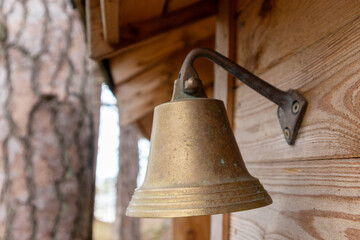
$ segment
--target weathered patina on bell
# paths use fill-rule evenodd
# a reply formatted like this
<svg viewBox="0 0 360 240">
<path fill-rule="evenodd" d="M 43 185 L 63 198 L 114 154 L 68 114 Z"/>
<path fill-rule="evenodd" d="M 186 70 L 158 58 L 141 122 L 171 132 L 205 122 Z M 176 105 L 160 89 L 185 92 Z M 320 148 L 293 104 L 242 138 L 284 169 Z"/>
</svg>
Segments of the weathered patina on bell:
<svg viewBox="0 0 360 240">
<path fill-rule="evenodd" d="M 180 96 L 181 90 L 176 82 L 172 101 L 158 106 L 154 109 L 154 118 L 151 139 L 151 146 L 148 166 L 146 175 L 143 185 L 135 191 L 125 215 L 133 217 L 179 217 L 218 214 L 256 208 L 268 205 L 273 201 L 258 180 L 249 174 L 244 164 L 236 141 L 227 117 L 226 111 L 222 101 L 203 97 Z"/>
<path fill-rule="evenodd" d="M 285 92 L 271 85 L 219 53 L 207 48 L 198 48 L 192 50 L 186 57 L 180 71 L 179 77 L 175 84 L 172 101 L 156 107 L 154 113 L 154 118 L 151 139 L 151 147 L 148 167 L 144 183 L 140 188 L 136 189 L 125 215 L 133 217 L 180 217 L 218 214 L 251 209 L 265 206 L 271 204 L 272 200 L 258 180 L 249 174 L 245 166 L 228 120 L 226 111 L 222 101 L 207 98 L 201 81 L 193 65 L 194 61 L 200 57 L 204 57 L 219 65 L 235 77 L 254 90 L 278 105 L 278 118 L 286 140 L 289 145 L 294 144 L 307 108 L 307 101 L 298 91 L 291 89 Z"/>
</svg>

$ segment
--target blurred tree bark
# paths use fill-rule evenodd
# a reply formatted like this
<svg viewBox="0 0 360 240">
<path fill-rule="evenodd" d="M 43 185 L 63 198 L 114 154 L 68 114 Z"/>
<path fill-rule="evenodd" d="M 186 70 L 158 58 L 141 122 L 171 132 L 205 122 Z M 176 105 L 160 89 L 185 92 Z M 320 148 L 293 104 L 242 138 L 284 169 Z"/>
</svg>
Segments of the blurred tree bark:
<svg viewBox="0 0 360 240">
<path fill-rule="evenodd" d="M 120 126 L 120 137 L 119 160 L 119 173 L 117 183 L 117 193 L 116 216 L 114 231 L 115 231 L 113 240 L 140 240 L 140 222 L 138 218 L 132 218 L 125 216 L 126 209 L 137 185 L 137 178 L 139 170 L 139 156 L 138 147 L 139 133 L 137 129 L 134 125 Z"/>
<path fill-rule="evenodd" d="M 1 0 L 0 5 L 0 239 L 15 240 L 35 239 L 39 240 L 48 239 L 91 239 L 93 207 L 95 159 L 96 155 L 99 102 L 94 101 L 99 98 L 100 84 L 94 85 L 96 64 L 88 60 L 83 27 L 78 15 L 68 0 L 49 1 L 45 0 L 29 0 L 25 1 Z"/>
</svg>

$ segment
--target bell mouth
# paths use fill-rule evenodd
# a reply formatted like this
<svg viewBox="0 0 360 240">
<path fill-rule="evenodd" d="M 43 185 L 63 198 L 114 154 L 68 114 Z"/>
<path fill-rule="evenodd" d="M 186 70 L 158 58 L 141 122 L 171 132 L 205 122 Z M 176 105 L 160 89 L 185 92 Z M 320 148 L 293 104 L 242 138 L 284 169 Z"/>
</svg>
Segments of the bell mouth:
<svg viewBox="0 0 360 240">
<path fill-rule="evenodd" d="M 130 217 L 155 218 L 166 218 L 196 216 L 219 214 L 247 210 L 266 206 L 272 203 L 271 198 L 261 184 L 258 179 L 253 180 L 205 186 L 198 187 L 178 188 L 154 189 L 145 189 L 141 188 L 136 190 L 127 210 L 126 215 Z"/>
</svg>

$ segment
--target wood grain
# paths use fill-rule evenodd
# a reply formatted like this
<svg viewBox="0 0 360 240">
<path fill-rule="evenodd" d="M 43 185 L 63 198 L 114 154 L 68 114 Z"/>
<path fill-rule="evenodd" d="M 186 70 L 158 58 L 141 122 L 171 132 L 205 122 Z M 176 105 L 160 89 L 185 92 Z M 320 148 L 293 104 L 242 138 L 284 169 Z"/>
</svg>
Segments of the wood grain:
<svg viewBox="0 0 360 240">
<path fill-rule="evenodd" d="M 358 17 L 360 12 L 360 5 L 358 1 L 346 0 L 340 2 L 336 0 L 300 1 L 276 0 L 278 1 L 262 0 L 249 1 L 247 0 L 238 0 L 237 39 L 237 52 L 238 62 L 249 70 L 257 73 L 261 73 L 276 65 L 290 57 L 300 52 L 321 39 L 340 29 L 348 23 Z"/>
<path fill-rule="evenodd" d="M 215 45 L 215 50 L 232 60 L 236 60 L 236 53 L 235 49 L 236 45 L 236 8 L 237 0 L 220 0 L 218 4 L 218 12 L 216 24 Z M 231 126 L 233 124 L 234 90 L 233 92 L 234 82 L 234 78 L 218 65 L 214 65 L 214 97 L 223 101 L 226 107 Z M 214 240 L 218 239 L 227 240 L 229 239 L 229 230 L 230 214 L 223 214 L 223 216 L 217 215 L 212 216 L 211 227 L 211 239 Z"/>
<path fill-rule="evenodd" d="M 210 238 L 210 227 L 209 229 L 210 221 L 210 216 L 199 216 L 195 217 L 191 217 L 175 218 L 173 220 L 173 236 L 172 240 L 209 240 Z"/>
<path fill-rule="evenodd" d="M 119 42 L 120 34 L 120 23 L 119 19 L 120 1 L 106 0 L 100 0 L 101 6 L 101 18 L 103 30 L 103 36 L 104 40 L 110 44 L 115 44 Z"/>
<path fill-rule="evenodd" d="M 167 5 L 165 10 L 164 8 L 164 12 L 171 12 L 185 7 L 197 2 L 202 1 L 200 0 L 168 0 L 168 4 Z"/>
<path fill-rule="evenodd" d="M 360 18 L 358 17 L 297 53 L 285 59 L 263 73 L 258 75 L 262 78 L 283 90 L 291 88 L 298 89 L 303 93 L 309 104 L 305 118 L 294 146 L 287 145 L 282 134 L 276 115 L 276 106 L 242 84 L 236 91 L 237 105 L 235 113 L 236 136 L 244 159 L 251 162 L 258 162 L 338 158 L 360 157 L 360 114 L 359 109 L 360 93 L 360 74 L 359 70 L 360 58 L 360 34 L 355 34 L 360 32 Z"/>
<path fill-rule="evenodd" d="M 120 26 L 124 26 L 129 24 L 132 23 L 144 21 L 162 15 L 163 11 L 163 8 L 166 0 L 145 0 L 147 1 L 139 0 L 121 0 L 120 3 L 120 11 L 119 15 L 120 19 Z"/>
<path fill-rule="evenodd" d="M 360 197 L 360 174 L 360 129 L 360 72 L 358 67 L 360 63 L 360 5 L 354 1 L 256 1 L 238 1 L 239 12 L 237 38 L 237 62 L 267 81 L 283 90 L 291 88 L 300 90 L 310 103 L 294 147 L 287 145 L 284 139 L 276 115 L 276 106 L 247 87 L 239 83 L 236 92 L 235 123 L 235 133 L 242 154 L 250 173 L 259 178 L 273 198 L 273 205 L 263 208 L 231 214 L 230 240 L 255 239 L 317 239 L 321 240 L 360 239 Z"/>
<path fill-rule="evenodd" d="M 140 134 L 141 132 L 142 137 L 144 137 L 149 140 L 150 140 L 152 127 L 153 119 L 153 112 L 150 113 L 137 120 L 136 125 L 136 126 L 139 130 Z"/>
<path fill-rule="evenodd" d="M 100 0 L 93 0 L 95 1 L 86 0 L 86 11 L 87 33 L 90 57 L 96 60 L 100 60 L 112 57 L 127 50 L 127 49 L 132 47 L 136 48 L 138 43 L 147 39 L 151 39 L 151 37 L 155 37 L 165 31 L 169 31 L 162 34 L 171 34 L 170 30 L 162 20 L 161 16 L 163 10 L 161 4 L 164 0 L 154 2 L 157 2 L 155 6 L 150 5 L 155 0 L 147 1 L 120 1 L 120 27 L 120 37 L 119 44 L 110 44 L 105 41 L 103 35 L 103 27 L 101 21 Z M 194 17 L 193 22 L 191 23 L 188 15 L 182 14 L 183 20 L 178 22 L 171 20 L 172 24 L 168 25 L 175 31 L 184 32 L 191 30 L 191 25 L 200 19 L 205 18 L 209 15 L 208 9 L 199 9 L 205 13 Z M 209 22 L 207 27 L 206 25 L 196 29 L 200 32 L 204 32 L 203 28 L 206 30 L 213 27 Z M 192 34 L 197 35 L 197 31 L 190 31 L 189 40 L 192 36 Z M 176 29 L 175 28 L 187 23 L 182 30 Z M 136 7 L 142 10 L 141 11 L 133 9 Z M 159 36 L 160 40 L 164 36 Z M 203 2 L 206 4 L 211 4 L 207 2 Z M 132 9 L 128 11 L 123 9 Z M 124 3 L 126 7 L 122 7 Z M 137 3 L 140 5 L 133 5 Z"/>
<path fill-rule="evenodd" d="M 90 57 L 97 60 L 100 60 L 108 57 L 112 54 L 114 55 L 116 51 L 120 51 L 125 46 L 117 45 L 112 45 L 105 41 L 103 31 L 100 0 L 86 0 L 86 22 L 87 34 Z M 118 28 L 126 25 L 129 23 L 143 21 L 161 15 L 163 6 L 165 0 L 151 0 L 147 1 L 133 0 L 125 0 L 123 1 L 119 1 L 119 24 Z M 110 12 L 105 12 L 104 18 L 113 18 Z M 109 16 L 105 16 L 108 14 L 110 14 Z"/>
<path fill-rule="evenodd" d="M 153 67 L 176 53 L 192 46 L 213 45 L 215 30 L 215 17 L 208 18 L 182 28 L 178 29 L 148 40 L 126 50 L 110 59 L 111 72 L 114 79 L 114 83 L 117 85 L 127 81 L 139 74 Z M 208 43 L 209 40 L 213 43 Z"/>
<path fill-rule="evenodd" d="M 170 13 L 166 13 L 151 19 L 147 19 L 139 22 L 129 23 L 127 25 L 121 26 L 120 33 L 121 31 L 121 46 L 131 45 L 162 33 L 165 33 L 171 30 L 178 28 L 187 24 L 190 24 L 202 19 L 215 15 L 217 11 L 217 5 L 215 0 L 203 0 L 178 10 L 174 11 Z"/>
<path fill-rule="evenodd" d="M 234 240 L 241 239 L 253 240 L 258 239 L 307 239 L 328 240 L 351 239 L 359 239 L 360 225 L 360 158 L 351 159 L 319 160 L 290 162 L 264 163 L 248 163 L 247 166 L 251 174 L 259 178 L 269 192 L 273 200 L 273 204 L 263 208 L 235 213 L 231 217 L 231 224 L 230 239 Z"/>
<path fill-rule="evenodd" d="M 132 78 L 124 84 L 115 85 L 115 95 L 118 100 L 120 115 L 120 124 L 122 125 L 134 122 L 152 112 L 155 106 L 170 100 L 172 95 L 174 81 L 177 77 L 183 61 L 183 60 L 190 49 L 186 49 L 175 53 L 168 58 L 165 58 L 148 69 L 140 73 Z M 211 87 L 213 79 L 212 64 L 208 61 L 201 59 L 194 63 L 206 88 Z"/>
<path fill-rule="evenodd" d="M 133 75 L 124 81 L 117 81 L 118 77 L 122 77 L 118 67 L 123 68 L 119 62 L 110 65 L 115 84 L 115 95 L 118 100 L 120 115 L 120 124 L 123 125 L 136 121 L 140 119 L 153 111 L 154 107 L 171 99 L 174 81 L 178 76 L 179 71 L 187 53 L 193 48 L 198 46 L 213 47 L 214 43 L 214 39 L 210 38 L 195 45 L 191 45 L 178 50 L 175 48 L 174 52 L 169 52 L 165 51 L 161 53 L 157 52 L 156 49 L 152 50 L 149 48 L 144 50 L 149 50 L 148 54 L 144 56 L 144 62 L 138 66 L 134 65 L 138 72 L 133 71 L 129 69 Z M 198 72 L 200 77 L 203 81 L 205 88 L 211 87 L 213 80 L 212 63 L 204 59 L 199 59 L 194 64 Z M 140 59 L 132 58 L 140 62 Z M 134 63 L 129 60 L 130 65 Z M 145 57 L 153 55 L 153 57 Z"/>
<path fill-rule="evenodd" d="M 125 84 L 115 88 L 115 96 L 117 97 L 119 106 L 120 125 L 125 125 L 135 121 L 153 111 L 153 107 L 170 100 L 172 90 L 172 86 L 169 79 L 176 79 L 175 69 L 169 69 L 167 64 L 161 64 L 157 66 L 133 79 Z"/>
</svg>

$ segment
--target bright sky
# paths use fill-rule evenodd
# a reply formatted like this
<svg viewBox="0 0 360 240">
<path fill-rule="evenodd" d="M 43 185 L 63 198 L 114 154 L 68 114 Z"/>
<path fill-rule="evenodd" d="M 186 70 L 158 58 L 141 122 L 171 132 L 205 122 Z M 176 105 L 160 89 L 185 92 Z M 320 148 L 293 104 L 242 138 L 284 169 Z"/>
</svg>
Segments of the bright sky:
<svg viewBox="0 0 360 240">
<path fill-rule="evenodd" d="M 110 222 L 115 222 L 116 190 L 116 180 L 119 170 L 118 164 L 119 154 L 118 150 L 120 141 L 119 116 L 116 99 L 109 89 L 107 85 L 103 84 L 102 87 L 101 99 L 102 105 L 100 111 L 100 121 L 98 147 L 96 178 L 96 187 L 98 191 L 95 198 L 95 217 L 101 221 Z M 144 179 L 147 165 L 148 155 L 149 157 L 150 142 L 146 139 L 140 139 L 138 143 L 139 153 L 139 159 L 140 169 L 137 181 L 138 186 L 140 186 Z"/>
<path fill-rule="evenodd" d="M 97 161 L 96 178 L 99 179 L 113 178 L 117 176 L 119 170 L 118 167 L 118 152 L 120 132 L 119 125 L 119 116 L 118 109 L 116 105 L 117 102 L 116 99 L 109 89 L 107 85 L 103 84 L 102 87 L 101 99 L 102 105 L 100 109 L 100 124 L 99 131 L 98 150 Z"/>
</svg>

